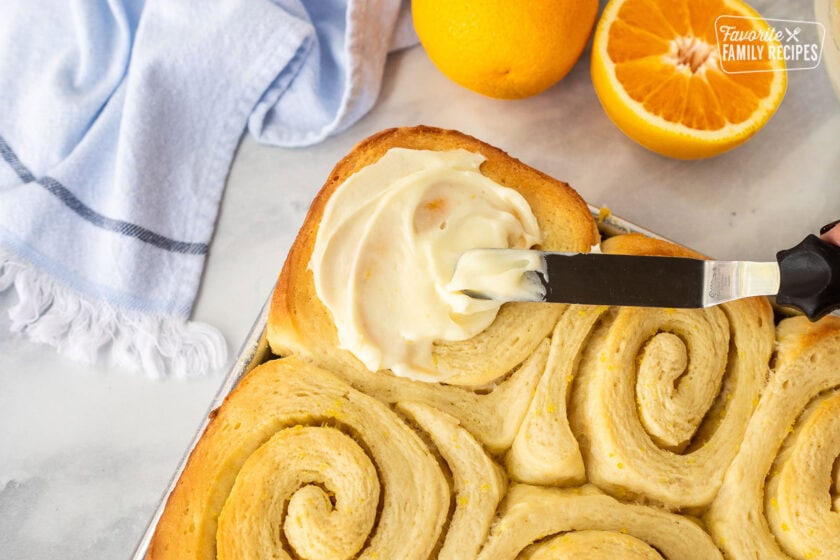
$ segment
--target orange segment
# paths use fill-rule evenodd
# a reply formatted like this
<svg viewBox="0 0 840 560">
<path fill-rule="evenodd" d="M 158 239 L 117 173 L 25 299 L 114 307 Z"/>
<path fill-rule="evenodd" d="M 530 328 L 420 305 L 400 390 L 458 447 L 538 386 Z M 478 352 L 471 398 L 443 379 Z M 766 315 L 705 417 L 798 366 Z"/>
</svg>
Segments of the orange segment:
<svg viewBox="0 0 840 560">
<path fill-rule="evenodd" d="M 677 35 L 688 35 L 691 31 L 690 14 L 686 2 L 677 0 L 672 2 L 663 2 L 658 5 L 659 11 L 674 30 Z"/>
<path fill-rule="evenodd" d="M 664 16 L 655 0 L 636 0 L 632 2 L 623 3 L 620 10 L 618 19 L 633 27 L 643 30 L 666 39 L 670 39 L 676 36 L 677 32 L 672 25 Z"/>
<path fill-rule="evenodd" d="M 610 29 L 610 38 L 608 46 L 608 50 L 610 57 L 614 62 L 618 63 L 641 58 L 656 54 L 666 54 L 670 49 L 670 42 L 654 33 L 630 25 L 619 19 Z"/>
<path fill-rule="evenodd" d="M 642 59 L 634 60 L 616 65 L 615 70 L 616 76 L 623 86 L 625 90 L 634 100 L 642 103 L 658 88 L 674 74 L 672 66 L 668 64 L 660 57 L 651 57 Z"/>
<path fill-rule="evenodd" d="M 771 94 L 771 90 L 773 83 L 773 78 L 772 73 L 767 71 L 757 72 L 753 72 L 745 71 L 755 67 L 745 63 L 743 66 L 734 66 L 744 72 L 742 73 L 730 73 L 726 76 L 731 80 L 749 89 L 760 99 L 766 98 Z"/>
<path fill-rule="evenodd" d="M 715 20 L 720 16 L 728 13 L 723 2 L 719 0 L 692 0 L 688 2 L 688 8 L 692 32 L 694 36 L 699 38 L 711 44 L 715 44 L 716 40 L 715 24 Z"/>
<path fill-rule="evenodd" d="M 686 97 L 686 106 L 681 123 L 690 128 L 704 130 L 718 130 L 726 124 L 723 113 L 715 93 L 707 81 L 696 76 L 692 76 L 689 81 L 689 85 Z"/>
<path fill-rule="evenodd" d="M 680 122 L 683 117 L 686 95 L 688 87 L 688 79 L 683 73 L 672 73 L 670 77 L 658 88 L 649 96 L 645 100 L 643 104 L 645 108 L 651 113 L 671 122 Z"/>
<path fill-rule="evenodd" d="M 750 118 L 760 103 L 760 99 L 749 89 L 740 85 L 726 75 L 716 70 L 711 70 L 706 73 L 706 78 L 710 86 L 717 96 L 720 107 L 726 120 L 731 123 L 740 123 Z"/>
<path fill-rule="evenodd" d="M 654 151 L 679 158 L 709 157 L 735 147 L 749 138 L 767 122 L 780 103 L 787 84 L 784 61 L 773 56 L 778 43 L 772 36 L 773 30 L 754 10 L 739 0 L 610 0 L 597 27 L 593 44 L 592 63 L 593 84 L 608 115 L 630 137 Z M 733 44 L 724 46 L 719 26 L 725 23 Z"/>
</svg>

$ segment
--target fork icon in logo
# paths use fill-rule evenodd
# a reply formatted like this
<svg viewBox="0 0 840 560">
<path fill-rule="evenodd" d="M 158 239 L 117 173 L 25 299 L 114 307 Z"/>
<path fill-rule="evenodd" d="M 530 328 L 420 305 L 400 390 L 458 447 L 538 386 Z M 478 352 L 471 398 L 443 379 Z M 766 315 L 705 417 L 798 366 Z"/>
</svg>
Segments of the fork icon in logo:
<svg viewBox="0 0 840 560">
<path fill-rule="evenodd" d="M 792 30 L 786 26 L 785 31 L 787 35 L 786 42 L 795 41 L 793 42 L 800 43 L 798 35 L 801 31 L 801 27 L 797 27 Z"/>
</svg>

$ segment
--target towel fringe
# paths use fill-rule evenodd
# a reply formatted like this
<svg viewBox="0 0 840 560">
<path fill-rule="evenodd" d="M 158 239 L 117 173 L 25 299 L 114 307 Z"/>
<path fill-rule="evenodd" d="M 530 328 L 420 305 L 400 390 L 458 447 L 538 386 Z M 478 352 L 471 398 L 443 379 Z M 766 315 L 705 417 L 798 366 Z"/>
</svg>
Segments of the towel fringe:
<svg viewBox="0 0 840 560">
<path fill-rule="evenodd" d="M 61 354 L 75 360 L 93 364 L 110 343 L 113 364 L 135 370 L 142 370 L 152 378 L 175 377 L 195 377 L 223 367 L 227 360 L 227 347 L 223 336 L 217 329 L 204 323 L 192 322 L 176 316 L 151 314 L 116 308 L 106 302 L 89 298 L 61 284 L 29 264 L 0 249 L 0 293 L 14 287 L 19 300 L 9 310 L 12 331 L 20 333 L 33 341 L 54 347 Z"/>
</svg>

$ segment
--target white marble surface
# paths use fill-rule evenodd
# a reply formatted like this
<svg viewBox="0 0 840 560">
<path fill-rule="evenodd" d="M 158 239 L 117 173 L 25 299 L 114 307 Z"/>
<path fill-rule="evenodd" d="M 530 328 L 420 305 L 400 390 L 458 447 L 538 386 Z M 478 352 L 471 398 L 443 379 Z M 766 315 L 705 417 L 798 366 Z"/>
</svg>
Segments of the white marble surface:
<svg viewBox="0 0 840 560">
<path fill-rule="evenodd" d="M 588 52 L 564 81 L 541 96 L 513 103 L 487 99 L 455 86 L 436 71 L 420 47 L 390 56 L 380 102 L 365 119 L 341 135 L 309 149 L 285 150 L 261 146 L 244 138 L 232 169 L 194 318 L 220 326 L 235 353 L 271 288 L 310 201 L 334 163 L 358 141 L 381 128 L 421 123 L 459 129 L 501 147 L 529 164 L 570 183 L 591 203 L 608 205 L 615 213 L 700 251 L 722 258 L 772 259 L 776 250 L 791 246 L 823 224 L 840 216 L 840 105 L 822 68 L 791 74 L 788 93 L 776 116 L 750 143 L 713 160 L 690 162 L 671 161 L 638 147 L 611 124 L 596 99 L 588 74 Z M 66 361 L 48 349 L 22 341 L 9 333 L 5 313 L 0 314 L 0 559 L 128 559 L 165 486 L 221 382 L 223 371 L 194 382 L 154 381 L 105 367 L 89 367 Z M 807 3 L 775 2 L 763 10 L 767 17 L 806 17 Z M 0 293 L 0 309 L 14 296 Z"/>
</svg>

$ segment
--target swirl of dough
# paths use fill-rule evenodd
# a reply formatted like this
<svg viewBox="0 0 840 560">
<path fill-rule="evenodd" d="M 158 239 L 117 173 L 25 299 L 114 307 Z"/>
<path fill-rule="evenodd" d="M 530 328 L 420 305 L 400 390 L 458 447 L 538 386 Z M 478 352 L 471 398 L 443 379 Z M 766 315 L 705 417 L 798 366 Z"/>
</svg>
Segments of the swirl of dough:
<svg viewBox="0 0 840 560">
<path fill-rule="evenodd" d="M 642 496 L 672 508 L 701 507 L 711 503 L 739 446 L 758 395 L 766 380 L 773 343 L 772 312 L 766 300 L 755 298 L 704 310 L 618 308 L 605 315 L 593 333 L 582 358 L 571 401 L 571 421 L 585 461 L 587 480 L 618 496 Z M 607 251 L 680 254 L 679 247 L 630 235 L 630 239 L 615 238 L 604 244 Z"/>
<path fill-rule="evenodd" d="M 437 560 L 458 560 L 468 558 L 475 558 L 488 533 L 498 505 L 506 489 L 506 477 L 503 471 L 486 453 L 470 433 L 460 427 L 457 419 L 426 405 L 415 403 L 400 403 L 399 408 L 410 417 L 428 433 L 452 472 L 455 506 L 442 547 L 436 556 Z"/>
<path fill-rule="evenodd" d="M 698 523 L 684 516 L 667 512 L 654 507 L 621 503 L 590 485 L 572 489 L 559 489 L 513 484 L 502 503 L 500 516 L 478 558 L 482 560 L 511 559 L 524 552 L 524 558 L 564 558 L 559 553 L 555 555 L 551 548 L 554 544 L 562 544 L 564 538 L 571 541 L 565 551 L 575 558 L 659 558 L 711 560 L 723 558 L 711 539 Z M 609 551 L 621 546 L 628 547 L 612 557 L 604 555 L 602 545 Z M 559 540 L 543 540 L 559 534 Z M 634 557 L 628 554 L 641 549 Z M 605 540 L 605 533 L 612 535 Z"/>
<path fill-rule="evenodd" d="M 783 321 L 777 328 L 778 348 L 773 372 L 749 425 L 744 441 L 725 478 L 719 493 L 705 517 L 715 539 L 728 556 L 737 560 L 750 558 L 773 559 L 824 559 L 840 557 L 840 419 L 840 319 L 828 316 L 814 325 L 802 316 Z"/>
<path fill-rule="evenodd" d="M 218 557 L 236 559 L 275 557 L 288 557 L 284 550 L 286 546 L 276 528 L 282 526 L 289 545 L 304 558 L 320 559 L 352 557 L 361 549 L 376 519 L 380 488 L 375 468 L 363 449 L 350 437 L 335 428 L 297 426 L 277 433 L 246 460 L 231 491 L 220 516 L 217 534 Z"/>
<path fill-rule="evenodd" d="M 582 484 L 585 480 L 585 469 L 580 449 L 569 424 L 567 407 L 578 359 L 594 325 L 607 308 L 574 305 L 567 308 L 556 325 L 552 334 L 549 354 L 544 372 L 537 386 L 524 419 L 506 456 L 505 464 L 510 474 L 515 480 L 531 484 L 565 486 Z"/>
<path fill-rule="evenodd" d="M 426 559 L 434 552 L 449 515 L 450 489 L 441 465 L 417 433 L 384 404 L 357 391 L 328 372 L 290 357 L 265 363 L 248 374 L 225 401 L 198 444 L 169 500 L 147 554 L 147 559 L 280 558 L 332 559 L 347 558 L 403 558 Z"/>
<path fill-rule="evenodd" d="M 582 558 L 586 558 L 590 560 L 613 560 L 619 558 L 626 560 L 662 560 L 663 558 L 656 549 L 639 539 L 628 534 L 593 530 L 586 530 L 562 534 L 530 546 L 518 556 L 523 560 L 572 560 Z"/>
</svg>

